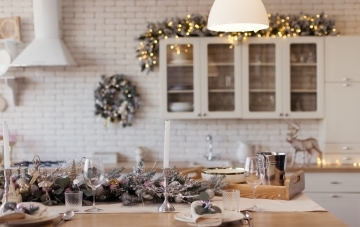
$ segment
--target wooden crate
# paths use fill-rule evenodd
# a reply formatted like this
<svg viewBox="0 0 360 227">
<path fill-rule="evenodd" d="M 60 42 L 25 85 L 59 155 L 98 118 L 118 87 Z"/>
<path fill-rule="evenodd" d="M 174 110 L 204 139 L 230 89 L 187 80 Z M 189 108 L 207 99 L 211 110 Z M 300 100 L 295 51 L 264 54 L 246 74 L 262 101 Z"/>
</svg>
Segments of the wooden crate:
<svg viewBox="0 0 360 227">
<path fill-rule="evenodd" d="M 281 200 L 290 200 L 293 198 L 305 189 L 305 178 L 303 170 L 300 170 L 290 176 L 286 176 L 284 186 L 265 185 L 261 185 L 257 187 L 256 192 L 256 198 L 266 199 Z M 229 184 L 225 189 L 235 189 L 240 190 L 240 196 L 247 198 L 253 198 L 253 187 L 245 183 L 241 183 L 239 184 Z M 191 177 L 194 179 L 201 179 L 201 172 L 204 167 L 201 166 L 193 168 L 180 172 L 183 174 Z"/>
</svg>

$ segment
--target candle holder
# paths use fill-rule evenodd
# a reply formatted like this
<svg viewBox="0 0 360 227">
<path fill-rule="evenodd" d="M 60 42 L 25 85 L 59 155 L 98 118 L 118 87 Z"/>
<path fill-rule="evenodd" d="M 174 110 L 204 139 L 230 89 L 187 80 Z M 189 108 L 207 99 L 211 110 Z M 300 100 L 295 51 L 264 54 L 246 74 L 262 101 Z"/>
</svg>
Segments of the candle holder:
<svg viewBox="0 0 360 227">
<path fill-rule="evenodd" d="M 8 201 L 9 191 L 10 179 L 12 172 L 12 170 L 10 169 L 4 169 L 4 175 L 5 179 L 4 186 L 4 191 L 2 205 L 0 209 L 0 212 L 3 213 L 7 211 L 5 208 L 5 204 L 8 203 L 9 199 Z"/>
<path fill-rule="evenodd" d="M 164 202 L 159 206 L 158 211 L 161 212 L 170 212 L 175 211 L 175 208 L 169 203 L 168 198 L 168 187 L 167 189 L 168 183 L 168 178 L 170 170 L 170 168 L 163 168 L 164 182 Z"/>
</svg>

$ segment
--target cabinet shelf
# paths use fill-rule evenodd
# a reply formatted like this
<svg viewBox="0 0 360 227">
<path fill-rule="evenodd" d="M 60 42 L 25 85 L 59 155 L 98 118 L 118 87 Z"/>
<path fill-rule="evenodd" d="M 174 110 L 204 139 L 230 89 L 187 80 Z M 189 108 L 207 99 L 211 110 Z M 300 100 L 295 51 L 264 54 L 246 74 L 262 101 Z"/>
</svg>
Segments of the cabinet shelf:
<svg viewBox="0 0 360 227">
<path fill-rule="evenodd" d="M 234 66 L 234 63 L 232 62 L 211 62 L 213 63 L 208 63 L 208 66 Z"/>
<path fill-rule="evenodd" d="M 234 89 L 209 89 L 209 92 L 214 93 L 231 93 L 235 92 Z"/>
<path fill-rule="evenodd" d="M 250 92 L 255 93 L 275 93 L 275 89 L 250 89 Z"/>
<path fill-rule="evenodd" d="M 315 89 L 294 89 L 290 91 L 293 93 L 315 93 L 318 91 Z"/>
<path fill-rule="evenodd" d="M 166 65 L 169 67 L 193 67 L 193 63 L 192 62 L 190 63 L 180 63 L 182 64 L 178 63 L 170 63 Z"/>
<path fill-rule="evenodd" d="M 291 63 L 291 66 L 296 66 L 294 67 L 303 66 L 317 66 L 317 63 Z"/>
<path fill-rule="evenodd" d="M 263 62 L 265 63 L 259 62 L 260 63 L 254 62 L 249 63 L 250 66 L 275 66 L 275 63 L 273 62 Z"/>
<path fill-rule="evenodd" d="M 168 93 L 173 94 L 188 93 L 193 93 L 193 90 L 168 90 Z"/>
</svg>

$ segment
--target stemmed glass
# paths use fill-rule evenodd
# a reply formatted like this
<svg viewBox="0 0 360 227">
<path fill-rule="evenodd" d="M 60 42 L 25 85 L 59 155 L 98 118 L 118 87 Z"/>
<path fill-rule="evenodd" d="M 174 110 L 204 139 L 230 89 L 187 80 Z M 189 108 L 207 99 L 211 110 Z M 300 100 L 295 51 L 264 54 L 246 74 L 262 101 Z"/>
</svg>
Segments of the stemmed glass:
<svg viewBox="0 0 360 227">
<path fill-rule="evenodd" d="M 256 189 L 262 182 L 264 178 L 265 169 L 264 158 L 259 156 L 254 156 L 252 157 L 247 157 L 245 163 L 244 173 L 246 181 L 249 184 L 253 187 L 253 197 L 254 205 L 246 210 L 257 211 L 263 211 L 263 209 L 256 206 L 256 198 L 255 193 L 256 195 Z"/>
<path fill-rule="evenodd" d="M 95 205 L 95 196 L 96 188 L 100 186 L 104 180 L 105 175 L 104 174 L 104 168 L 103 163 L 101 158 L 87 158 L 85 159 L 83 175 L 84 173 L 84 179 L 87 185 L 91 188 L 92 188 L 93 196 L 93 207 L 84 211 L 89 212 L 100 212 L 104 210 L 102 209 L 96 208 Z"/>
</svg>

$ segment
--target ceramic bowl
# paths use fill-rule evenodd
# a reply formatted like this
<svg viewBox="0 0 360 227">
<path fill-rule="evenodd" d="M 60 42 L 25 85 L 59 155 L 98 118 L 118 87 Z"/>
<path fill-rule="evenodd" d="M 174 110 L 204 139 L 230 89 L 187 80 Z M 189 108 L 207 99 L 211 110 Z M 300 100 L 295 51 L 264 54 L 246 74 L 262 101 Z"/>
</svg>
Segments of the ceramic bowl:
<svg viewBox="0 0 360 227">
<path fill-rule="evenodd" d="M 171 102 L 169 106 L 169 110 L 172 112 L 176 112 L 191 111 L 193 110 L 193 106 L 192 103 L 188 102 Z"/>
<path fill-rule="evenodd" d="M 207 180 L 209 180 L 212 176 L 217 175 L 224 175 L 226 176 L 223 181 L 228 181 L 231 183 L 240 183 L 245 181 L 244 172 L 244 168 L 240 168 L 222 167 L 214 167 L 212 168 L 206 168 L 201 171 L 202 179 Z"/>
</svg>

